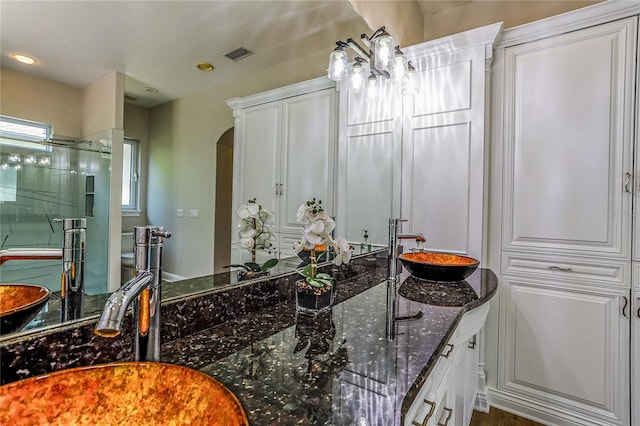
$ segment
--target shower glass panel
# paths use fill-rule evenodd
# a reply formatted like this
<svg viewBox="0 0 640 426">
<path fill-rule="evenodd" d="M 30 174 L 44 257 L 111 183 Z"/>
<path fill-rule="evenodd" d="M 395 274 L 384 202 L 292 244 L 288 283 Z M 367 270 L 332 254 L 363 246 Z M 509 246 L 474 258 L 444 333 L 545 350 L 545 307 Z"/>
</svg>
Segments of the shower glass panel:
<svg viewBox="0 0 640 426">
<path fill-rule="evenodd" d="M 85 143 L 73 143 L 61 145 L 17 144 L 7 145 L 0 142 L 0 250 L 12 248 L 62 248 L 62 223 L 53 222 L 55 218 L 87 218 L 86 240 L 85 289 L 86 294 L 106 293 L 108 276 L 108 247 L 110 176 L 111 156 L 107 148 L 96 149 Z M 61 261 L 43 261 L 17 260 L 7 262 L 0 266 L 0 282 L 35 284 L 45 286 L 55 293 L 61 290 Z"/>
</svg>

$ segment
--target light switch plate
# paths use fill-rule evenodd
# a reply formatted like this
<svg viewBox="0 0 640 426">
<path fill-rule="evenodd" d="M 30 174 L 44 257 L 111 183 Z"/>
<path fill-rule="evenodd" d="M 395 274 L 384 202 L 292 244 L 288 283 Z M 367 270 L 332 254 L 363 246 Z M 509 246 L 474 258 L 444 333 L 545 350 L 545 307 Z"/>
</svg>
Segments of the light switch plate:
<svg viewBox="0 0 640 426">
<path fill-rule="evenodd" d="M 199 216 L 199 210 L 197 209 L 191 209 L 189 212 L 189 217 L 192 218 L 198 218 Z"/>
<path fill-rule="evenodd" d="M 184 209 L 177 209 L 177 217 L 184 217 Z"/>
</svg>

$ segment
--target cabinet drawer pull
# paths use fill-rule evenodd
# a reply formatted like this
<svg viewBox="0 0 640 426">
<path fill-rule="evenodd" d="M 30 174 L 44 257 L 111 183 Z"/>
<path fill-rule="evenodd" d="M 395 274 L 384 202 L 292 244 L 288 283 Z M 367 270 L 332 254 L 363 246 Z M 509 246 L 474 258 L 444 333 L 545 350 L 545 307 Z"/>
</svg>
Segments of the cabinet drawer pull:
<svg viewBox="0 0 640 426">
<path fill-rule="evenodd" d="M 637 311 L 637 317 L 640 318 L 640 306 Z M 637 298 L 637 299 L 640 304 L 640 297 Z"/>
<path fill-rule="evenodd" d="M 446 412 L 447 412 L 447 416 L 444 422 L 442 423 L 438 423 L 438 426 L 448 426 L 448 424 L 452 416 L 452 409 L 446 408 L 446 407 L 442 410 Z"/>
<path fill-rule="evenodd" d="M 424 403 L 430 405 L 430 410 L 428 414 L 425 417 L 422 423 L 419 423 L 414 420 L 412 423 L 413 426 L 426 426 L 427 423 L 434 413 L 436 405 L 435 403 L 430 401 L 426 399 L 424 399 Z"/>
<path fill-rule="evenodd" d="M 622 296 L 622 297 L 624 301 L 624 305 L 622 309 L 622 313 L 625 318 L 627 318 L 626 309 L 629 303 L 629 301 L 626 296 Z"/>
<path fill-rule="evenodd" d="M 627 172 L 625 173 L 626 177 L 626 180 L 624 186 L 625 190 L 627 193 L 631 193 L 632 192 L 631 187 L 631 177 L 632 177 L 631 173 Z"/>
<path fill-rule="evenodd" d="M 450 344 L 447 344 L 445 350 L 441 355 L 444 358 L 448 359 L 452 352 L 454 348 L 454 345 Z"/>
<path fill-rule="evenodd" d="M 549 266 L 548 269 L 553 271 L 568 272 L 573 272 L 572 268 L 569 267 L 565 268 L 560 267 L 556 266 Z"/>
<path fill-rule="evenodd" d="M 470 341 L 468 345 L 468 348 L 473 350 L 474 349 L 475 349 L 477 341 L 477 335 L 474 335 Z"/>
</svg>

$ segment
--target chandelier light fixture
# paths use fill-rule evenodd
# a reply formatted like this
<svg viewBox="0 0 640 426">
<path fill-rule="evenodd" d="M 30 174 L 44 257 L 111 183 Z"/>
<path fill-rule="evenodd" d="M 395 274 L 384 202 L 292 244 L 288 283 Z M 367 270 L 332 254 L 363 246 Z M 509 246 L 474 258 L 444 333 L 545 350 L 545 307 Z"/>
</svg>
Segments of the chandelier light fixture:
<svg viewBox="0 0 640 426">
<path fill-rule="evenodd" d="M 339 81 L 349 78 L 349 90 L 355 93 L 364 91 L 365 100 L 374 101 L 379 98 L 379 87 L 381 79 L 390 80 L 400 87 L 403 95 L 416 95 L 419 90 L 415 75 L 416 71 L 411 62 L 406 60 L 405 56 L 398 46 L 394 46 L 393 38 L 386 32 L 385 27 L 380 27 L 370 38 L 365 34 L 361 34 L 361 41 L 365 44 L 366 49 L 350 37 L 346 42 L 340 41 L 336 42 L 337 47 L 331 52 L 328 70 L 328 78 L 335 81 Z M 350 65 L 346 49 L 351 48 L 357 55 Z"/>
</svg>

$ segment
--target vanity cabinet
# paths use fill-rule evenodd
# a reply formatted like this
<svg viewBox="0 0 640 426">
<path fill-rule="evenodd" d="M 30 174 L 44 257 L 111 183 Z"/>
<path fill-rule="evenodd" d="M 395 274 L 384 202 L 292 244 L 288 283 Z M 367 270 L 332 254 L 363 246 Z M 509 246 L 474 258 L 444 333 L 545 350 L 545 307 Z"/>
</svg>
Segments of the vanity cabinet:
<svg viewBox="0 0 640 426">
<path fill-rule="evenodd" d="M 479 341 L 478 336 L 484 326 L 489 310 L 489 304 L 485 304 L 464 314 L 453 335 L 449 340 L 428 377 L 418 393 L 406 415 L 405 426 L 434 426 L 438 425 L 459 426 L 469 425 L 473 411 L 478 390 L 479 374 L 484 374 L 478 370 L 479 354 Z"/>
<path fill-rule="evenodd" d="M 499 147 L 495 156 L 501 163 L 501 279 L 497 389 L 490 392 L 492 405 L 514 411 L 547 424 L 636 425 L 640 418 L 632 420 L 630 386 L 631 369 L 640 355 L 637 343 L 629 339 L 634 325 L 630 319 L 633 239 L 632 228 L 633 198 L 625 179 L 632 176 L 635 128 L 638 16 L 638 6 L 609 4 L 602 7 L 613 8 L 600 16 L 594 7 L 508 30 L 497 50 L 494 71 L 494 141 Z"/>
<path fill-rule="evenodd" d="M 313 198 L 320 199 L 325 210 L 330 216 L 333 211 L 333 192 L 337 111 L 335 87 L 333 81 L 323 78 L 305 82 L 244 98 L 236 98 L 227 102 L 233 110 L 235 120 L 234 159 L 233 212 L 254 197 L 264 207 L 274 212 L 275 231 L 274 250 L 279 257 L 293 256 L 293 242 L 299 241 L 302 225 L 298 223 L 296 218 L 298 207 L 303 203 Z M 238 236 L 235 232 L 232 236 L 232 258 L 236 263 L 244 251 L 237 244 Z M 234 231 L 239 219 L 234 216 Z M 267 253 L 266 257 L 273 257 L 273 253 Z"/>
</svg>

